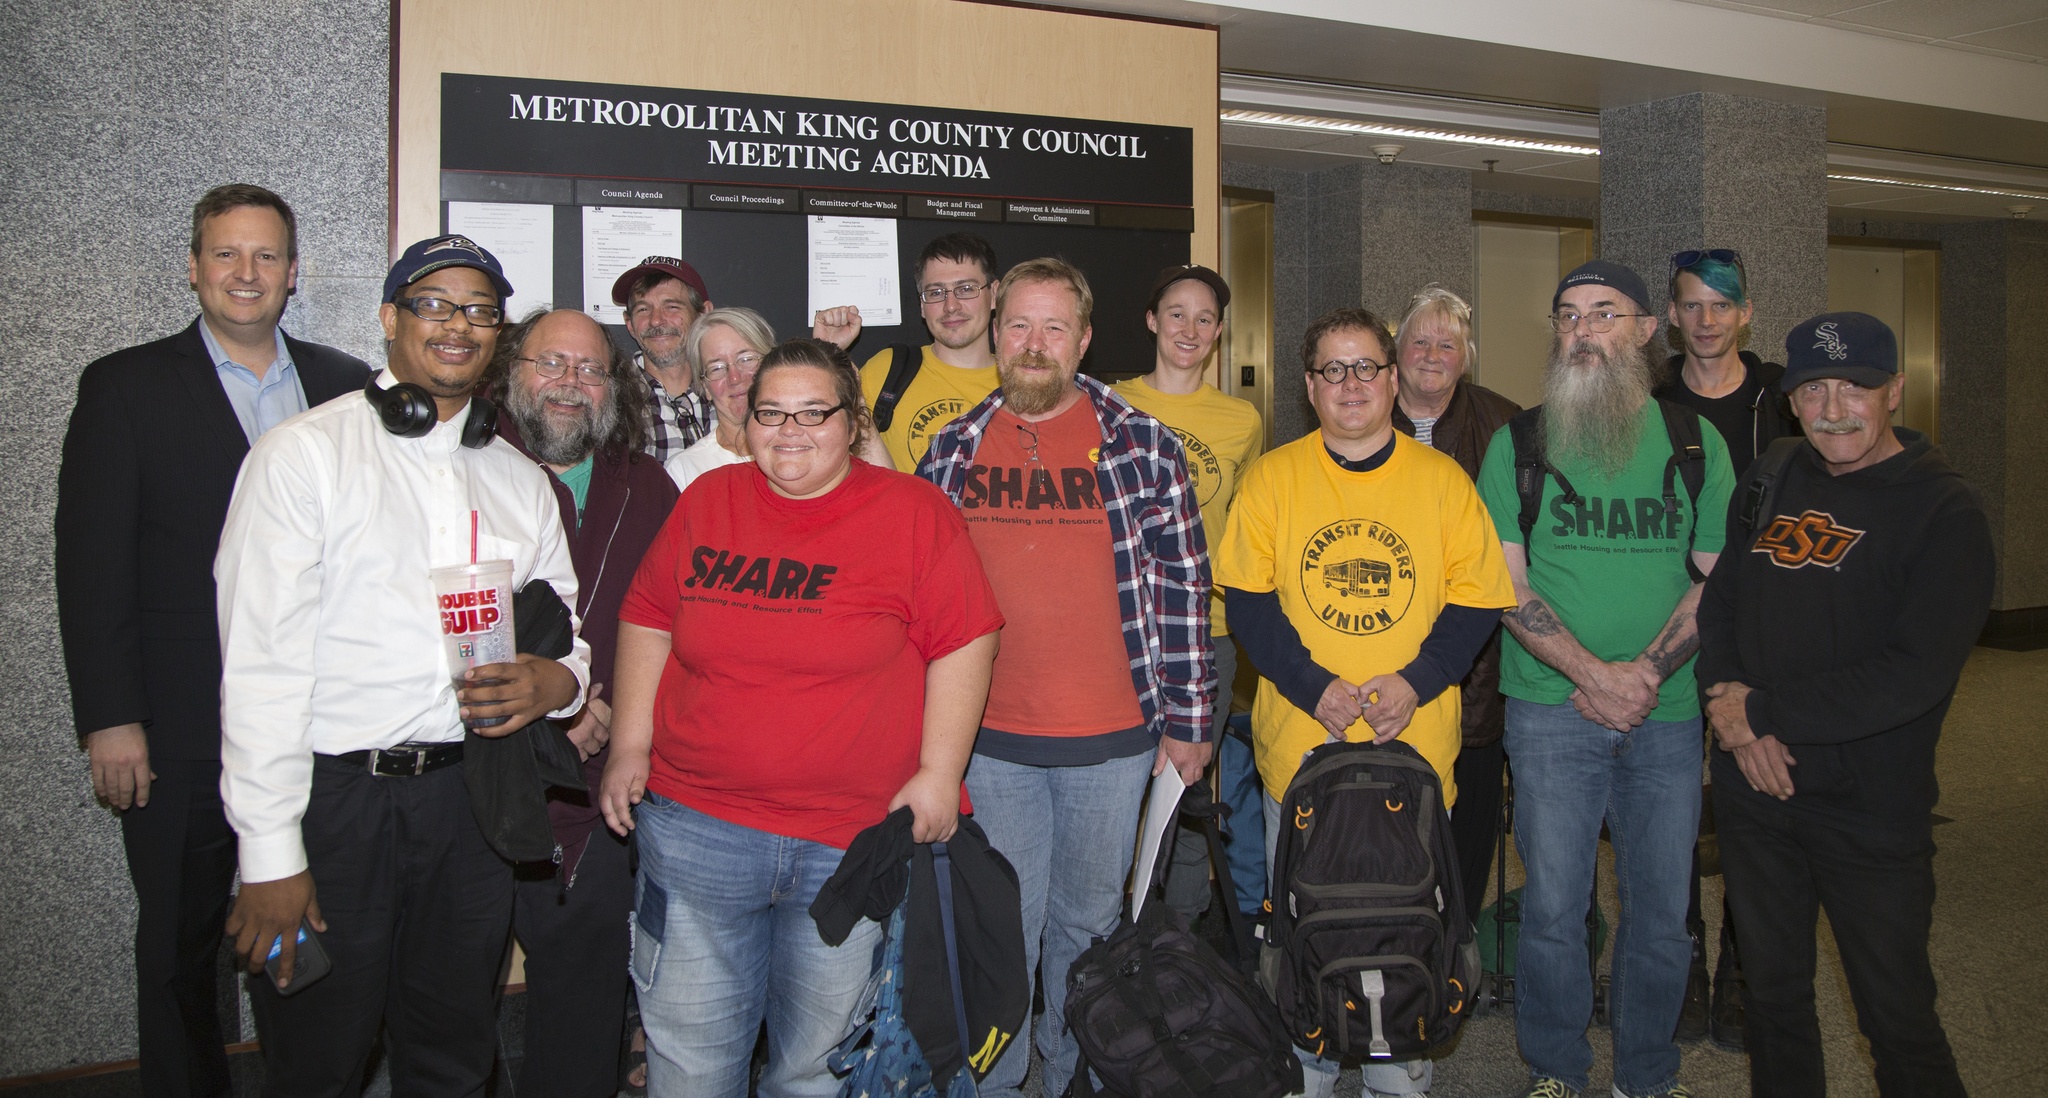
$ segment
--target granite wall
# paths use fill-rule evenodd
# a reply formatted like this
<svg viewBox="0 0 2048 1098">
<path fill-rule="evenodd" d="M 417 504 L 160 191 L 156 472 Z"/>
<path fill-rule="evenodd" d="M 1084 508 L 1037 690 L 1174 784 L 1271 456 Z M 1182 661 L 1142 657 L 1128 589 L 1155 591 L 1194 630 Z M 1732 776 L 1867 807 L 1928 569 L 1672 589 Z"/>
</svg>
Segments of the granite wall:
<svg viewBox="0 0 2048 1098">
<path fill-rule="evenodd" d="M 1359 161 L 1315 172 L 1297 172 L 1226 161 L 1222 183 L 1274 193 L 1274 444 L 1287 442 L 1315 427 L 1298 364 L 1301 338 L 1314 318 L 1334 308 L 1364 305 L 1395 323 L 1414 292 L 1432 281 L 1470 298 L 1475 280 L 1471 215 L 1473 195 L 1468 171 Z"/>
<path fill-rule="evenodd" d="M 1731 248 L 1742 252 L 1755 308 L 1750 347 L 1776 348 L 1796 323 L 1827 309 L 1826 110 L 1715 92 L 1693 94 L 1604 110 L 1601 116 L 1600 256 L 1627 264 L 1644 277 L 1660 318 L 1666 305 L 1670 255 L 1698 247 Z"/>
<path fill-rule="evenodd" d="M 0 1078 L 134 1055 L 132 944 L 134 906 L 114 816 L 93 801 L 85 760 L 76 743 L 54 622 L 51 529 L 60 445 L 82 367 L 98 355 L 177 330 L 197 314 L 184 271 L 191 205 L 209 186 L 235 180 L 269 185 L 294 204 L 300 224 L 300 290 L 283 323 L 293 335 L 338 345 L 372 362 L 382 358 L 374 307 L 386 265 L 388 0 L 72 0 L 8 0 L 0 6 L 1 176 L 0 237 L 12 258 L 0 274 L 0 341 L 10 357 L 0 436 L 10 475 L 0 480 L 0 620 L 11 640 L 0 655 L 0 962 Z"/>
<path fill-rule="evenodd" d="M 2048 262 L 2048 224 L 2028 221 L 1996 221 L 1941 225 L 1941 446 L 1958 469 L 1978 488 L 2001 557 L 1993 608 L 2007 611 L 2048 605 L 2048 509 L 2048 434 L 2040 430 L 2040 414 L 2048 405 Z"/>
</svg>

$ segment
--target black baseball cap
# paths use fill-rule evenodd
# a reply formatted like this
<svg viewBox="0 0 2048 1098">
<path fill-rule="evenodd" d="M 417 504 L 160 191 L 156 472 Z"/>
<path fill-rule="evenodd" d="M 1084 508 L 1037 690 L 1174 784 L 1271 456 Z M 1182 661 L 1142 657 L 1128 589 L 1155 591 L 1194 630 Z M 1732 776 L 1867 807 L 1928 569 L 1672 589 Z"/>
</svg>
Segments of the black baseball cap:
<svg viewBox="0 0 2048 1098">
<path fill-rule="evenodd" d="M 421 241 L 409 246 L 388 273 L 383 286 L 382 302 L 391 303 L 406 286 L 434 271 L 450 267 L 469 267 L 483 272 L 489 277 L 499 294 L 501 308 L 514 291 L 498 259 L 486 249 L 463 235 L 448 234 Z"/>
<path fill-rule="evenodd" d="M 1583 264 L 1571 271 L 1559 283 L 1553 297 L 1552 307 L 1553 311 L 1558 307 L 1563 291 L 1578 285 L 1594 284 L 1607 286 L 1619 291 L 1634 301 L 1645 314 L 1651 313 L 1648 290 L 1642 278 L 1630 268 L 1612 261 L 1597 259 Z"/>
<path fill-rule="evenodd" d="M 1896 337 L 1890 328 L 1878 318 L 1859 312 L 1838 312 L 1819 315 L 1796 326 L 1786 337 L 1786 367 L 1780 388 L 1788 393 L 1805 382 L 1822 378 L 1843 378 L 1870 389 L 1880 386 L 1898 376 L 1899 358 Z"/>
<path fill-rule="evenodd" d="M 1155 281 L 1147 306 L 1147 312 L 1155 312 L 1164 294 L 1171 285 L 1179 281 L 1191 279 L 1201 282 L 1210 287 L 1216 296 L 1219 311 L 1228 306 L 1231 296 L 1228 285 L 1221 275 L 1213 269 L 1200 265 L 1174 265 L 1162 270 Z"/>
</svg>

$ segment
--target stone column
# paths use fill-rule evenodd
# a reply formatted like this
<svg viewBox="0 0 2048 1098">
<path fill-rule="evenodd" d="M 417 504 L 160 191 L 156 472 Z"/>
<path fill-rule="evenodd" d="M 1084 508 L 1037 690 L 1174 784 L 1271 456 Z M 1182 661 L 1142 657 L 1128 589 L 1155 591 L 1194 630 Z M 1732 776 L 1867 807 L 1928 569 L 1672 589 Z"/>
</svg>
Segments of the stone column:
<svg viewBox="0 0 2048 1098">
<path fill-rule="evenodd" d="M 1226 163 L 1224 182 L 1272 191 L 1275 199 L 1274 253 L 1273 442 L 1278 446 L 1315 428 L 1300 367 L 1299 344 L 1309 324 L 1320 314 L 1339 307 L 1364 305 L 1395 323 L 1413 292 L 1434 281 L 1470 299 L 1475 281 L 1472 245 L 1470 175 L 1465 170 L 1353 161 L 1321 171 L 1302 173 Z"/>
<path fill-rule="evenodd" d="M 1755 311 L 1749 348 L 1767 360 L 1783 361 L 1783 339 L 1793 326 L 1827 308 L 1826 109 L 1718 93 L 1693 93 L 1674 98 L 1607 109 L 1601 115 L 1601 256 L 1628 265 L 1644 277 L 1661 320 L 1668 297 L 1669 257 L 1677 251 L 1703 247 L 1736 249 L 1743 257 Z"/>
<path fill-rule="evenodd" d="M 1941 235 L 1941 447 L 1957 469 L 1976 487 L 1989 518 L 2000 560 L 1993 609 L 2028 619 L 2007 624 L 2013 633 L 2048 634 L 2048 562 L 2041 550 L 2048 533 L 2048 434 L 2039 427 L 2040 411 L 2048 406 L 2048 299 L 2048 224 L 2031 221 L 1996 221 L 1944 226 Z"/>
</svg>

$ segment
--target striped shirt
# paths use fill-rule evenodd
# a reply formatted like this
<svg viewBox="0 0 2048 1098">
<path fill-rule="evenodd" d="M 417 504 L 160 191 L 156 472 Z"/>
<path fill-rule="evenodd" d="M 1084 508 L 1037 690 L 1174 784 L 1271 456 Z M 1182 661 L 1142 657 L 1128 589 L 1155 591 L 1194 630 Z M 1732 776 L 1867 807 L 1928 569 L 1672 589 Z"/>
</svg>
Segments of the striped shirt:
<svg viewBox="0 0 2048 1098">
<path fill-rule="evenodd" d="M 1180 442 L 1157 419 L 1137 410 L 1093 378 L 1077 374 L 1075 383 L 1093 403 L 1104 439 L 1095 473 L 1111 530 L 1123 637 L 1133 683 L 1151 732 L 1187 742 L 1207 742 L 1213 738 L 1214 658 L 1208 625 L 1211 574 L 1199 509 Z M 1004 402 L 1000 388 L 935 434 L 917 473 L 942 489 L 958 505 L 987 425 Z"/>
</svg>

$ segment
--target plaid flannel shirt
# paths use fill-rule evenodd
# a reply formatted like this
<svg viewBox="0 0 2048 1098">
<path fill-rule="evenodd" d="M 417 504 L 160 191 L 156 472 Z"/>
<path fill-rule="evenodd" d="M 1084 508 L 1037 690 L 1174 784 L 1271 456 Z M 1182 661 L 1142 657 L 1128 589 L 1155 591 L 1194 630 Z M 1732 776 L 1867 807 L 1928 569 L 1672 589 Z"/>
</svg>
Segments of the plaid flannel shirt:
<svg viewBox="0 0 2048 1098">
<path fill-rule="evenodd" d="M 1215 696 L 1214 659 L 1208 624 L 1211 577 L 1199 508 L 1179 440 L 1155 418 L 1137 410 L 1093 378 L 1078 374 L 1074 382 L 1092 402 L 1104 439 L 1095 471 L 1112 537 L 1122 629 L 1133 685 L 1152 732 L 1195 743 L 1212 740 L 1212 710 Z M 1000 389 L 932 436 L 931 447 L 916 473 L 940 487 L 958 505 L 983 434 L 1004 398 Z"/>
<path fill-rule="evenodd" d="M 691 444 L 710 434 L 715 423 L 715 409 L 693 388 L 674 395 L 668 394 L 656 377 L 644 368 L 644 359 L 636 355 L 639 373 L 650 389 L 650 432 L 646 452 L 662 463 Z"/>
</svg>

